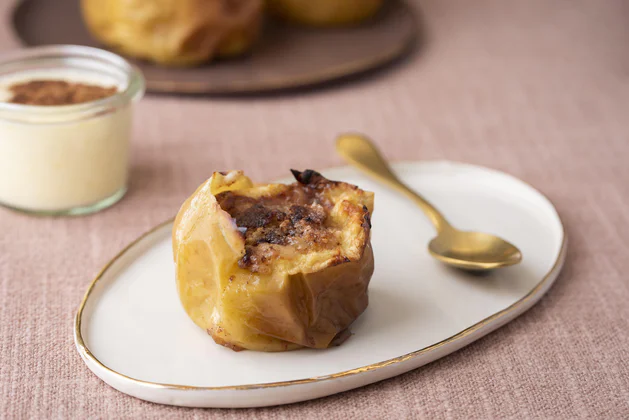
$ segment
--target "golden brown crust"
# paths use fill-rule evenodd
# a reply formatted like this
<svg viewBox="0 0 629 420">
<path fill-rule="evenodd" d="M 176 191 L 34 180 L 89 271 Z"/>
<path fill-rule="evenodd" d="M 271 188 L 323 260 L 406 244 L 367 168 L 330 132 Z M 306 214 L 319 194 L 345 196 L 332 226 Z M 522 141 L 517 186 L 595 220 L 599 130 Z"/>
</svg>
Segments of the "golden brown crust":
<svg viewBox="0 0 629 420">
<path fill-rule="evenodd" d="M 235 221 L 245 240 L 245 253 L 237 265 L 253 272 L 270 272 L 273 261 L 282 256 L 279 250 L 271 245 L 290 246 L 295 252 L 303 254 L 317 250 L 338 248 L 340 243 L 337 233 L 340 227 L 332 225 L 327 218 L 333 206 L 325 191 L 340 184 L 327 180 L 314 171 L 292 171 L 298 182 L 289 185 L 277 194 L 254 198 L 230 190 L 215 196 L 219 204 Z M 346 256 L 338 254 L 332 263 L 333 265 L 350 260 Z M 368 210 L 363 208 L 364 215 L 368 218 Z M 347 208 L 348 213 L 356 210 Z"/>
</svg>

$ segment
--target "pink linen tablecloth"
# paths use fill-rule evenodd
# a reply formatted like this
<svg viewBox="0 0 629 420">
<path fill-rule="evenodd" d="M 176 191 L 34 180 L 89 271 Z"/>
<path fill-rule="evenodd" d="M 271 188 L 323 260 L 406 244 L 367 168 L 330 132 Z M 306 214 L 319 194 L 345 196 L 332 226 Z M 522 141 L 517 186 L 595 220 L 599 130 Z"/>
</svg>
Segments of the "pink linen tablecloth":
<svg viewBox="0 0 629 420">
<path fill-rule="evenodd" d="M 110 210 L 88 217 L 61 219 L 33 218 L 0 209 L 0 418 L 238 418 L 244 415 L 259 419 L 294 418 L 362 419 L 389 418 L 629 418 L 629 3 L 621 0 L 579 1 L 463 1 L 420 0 L 428 37 L 424 49 L 399 66 L 367 79 L 305 94 L 241 99 L 209 99 L 148 96 L 138 107 L 131 188 L 126 198 Z M 537 306 L 507 326 L 455 354 L 400 377 L 324 399 L 280 407 L 246 410 L 182 409 L 143 402 L 113 390 L 88 371 L 75 350 L 72 335 L 74 313 L 92 277 L 120 248 L 149 228 L 174 215 L 180 204 L 214 169 L 245 168 L 257 180 L 286 176 L 288 168 L 322 168 L 342 163 L 333 150 L 333 136 L 347 129 L 370 133 L 392 159 L 452 159 L 504 170 L 536 186 L 555 203 L 567 228 L 570 244 L 565 270 L 550 292 Z M 18 47 L 7 18 L 13 1 L 1 0 L 0 50 Z"/>
</svg>

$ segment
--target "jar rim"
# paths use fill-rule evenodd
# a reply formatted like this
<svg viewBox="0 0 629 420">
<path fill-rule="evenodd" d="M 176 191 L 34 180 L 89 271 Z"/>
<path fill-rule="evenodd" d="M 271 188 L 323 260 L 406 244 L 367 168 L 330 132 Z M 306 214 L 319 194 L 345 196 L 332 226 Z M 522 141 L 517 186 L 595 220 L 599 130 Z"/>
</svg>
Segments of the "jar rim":
<svg viewBox="0 0 629 420">
<path fill-rule="evenodd" d="M 145 80 L 140 70 L 122 57 L 114 53 L 93 47 L 74 45 L 51 45 L 47 46 L 33 47 L 0 54 L 0 75 L 4 66 L 17 66 L 43 60 L 54 61 L 60 61 L 58 68 L 65 66 L 70 69 L 79 68 L 76 64 L 72 64 L 69 60 L 78 59 L 90 62 L 95 65 L 100 65 L 102 70 L 108 67 L 123 73 L 125 80 L 124 87 L 111 96 L 83 103 L 48 106 L 25 104 L 19 104 L 0 101 L 0 118 L 22 122 L 26 116 L 45 119 L 52 118 L 57 122 L 62 122 L 66 120 L 80 120 L 122 105 L 139 100 L 145 92 Z M 16 68 L 15 72 L 37 70 L 36 66 L 21 70 Z M 28 121 L 37 124 L 40 121 Z"/>
</svg>

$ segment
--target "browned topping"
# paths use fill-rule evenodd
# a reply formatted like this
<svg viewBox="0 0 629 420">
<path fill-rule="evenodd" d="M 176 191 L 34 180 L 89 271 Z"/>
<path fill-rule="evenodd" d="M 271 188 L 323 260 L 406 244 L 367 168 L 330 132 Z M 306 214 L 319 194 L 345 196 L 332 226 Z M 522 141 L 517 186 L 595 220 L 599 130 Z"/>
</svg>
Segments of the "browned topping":
<svg viewBox="0 0 629 420">
<path fill-rule="evenodd" d="M 24 83 L 12 84 L 9 89 L 13 96 L 8 102 L 19 104 L 44 106 L 67 105 L 84 103 L 101 99 L 114 95 L 117 91 L 117 87 L 105 87 L 80 83 L 73 83 L 61 80 L 35 80 Z"/>
<path fill-rule="evenodd" d="M 269 262 L 279 257 L 279 250 L 271 245 L 291 246 L 297 253 L 306 253 L 314 249 L 323 249 L 339 246 L 333 229 L 326 225 L 328 214 L 333 205 L 324 194 L 328 187 L 335 184 L 316 173 L 301 177 L 309 171 L 295 174 L 299 182 L 289 185 L 287 189 L 280 194 L 258 198 L 245 197 L 229 191 L 217 195 L 218 204 L 234 218 L 245 239 L 245 254 L 239 262 L 239 266 L 254 271 L 263 271 Z"/>
</svg>

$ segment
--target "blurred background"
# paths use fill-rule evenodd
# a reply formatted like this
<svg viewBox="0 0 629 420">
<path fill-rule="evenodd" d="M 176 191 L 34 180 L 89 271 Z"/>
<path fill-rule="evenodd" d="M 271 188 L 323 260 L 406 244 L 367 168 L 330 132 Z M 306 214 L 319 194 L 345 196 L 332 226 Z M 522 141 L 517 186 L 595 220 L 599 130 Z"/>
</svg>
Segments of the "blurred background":
<svg viewBox="0 0 629 420">
<path fill-rule="evenodd" d="M 340 414 L 349 404 L 365 416 L 377 417 L 392 409 L 434 417 L 449 412 L 475 417 L 627 417 L 628 373 L 625 361 L 629 346 L 624 329 L 629 318 L 626 302 L 626 256 L 629 234 L 629 124 L 629 3 L 621 0 L 588 1 L 408 0 L 418 19 L 420 35 L 410 52 L 380 70 L 323 86 L 254 95 L 187 95 L 149 94 L 138 104 L 133 134 L 130 189 L 126 197 L 111 209 L 90 217 L 70 219 L 35 219 L 0 210 L 0 334 L 3 354 L 12 353 L 12 363 L 0 362 L 0 401 L 24 404 L 23 417 L 98 417 L 105 400 L 114 399 L 108 414 L 122 418 L 130 407 L 138 405 L 152 415 L 173 415 L 177 411 L 125 398 L 92 377 L 72 349 L 71 320 L 91 276 L 123 246 L 154 225 L 173 216 L 184 199 L 215 170 L 244 169 L 254 179 L 262 181 L 286 177 L 289 169 L 324 168 L 343 164 L 332 148 L 337 133 L 354 130 L 369 134 L 391 160 L 443 159 L 473 163 L 503 170 L 532 184 L 554 202 L 565 224 L 570 242 L 567 266 L 561 278 L 536 309 L 465 350 L 410 374 L 346 394 L 294 406 L 256 411 L 262 419 L 279 415 L 306 416 L 324 408 Z M 0 0 L 0 51 L 9 51 L 22 45 L 11 24 L 14 0 Z M 78 383 L 82 386 L 72 398 L 57 393 Z M 508 355 L 509 363 L 492 363 L 496 354 Z M 42 316 L 50 325 L 34 325 L 28 320 Z M 384 392 L 390 397 L 374 404 L 372 399 Z M 63 250 L 49 244 L 63 243 Z"/>
</svg>

